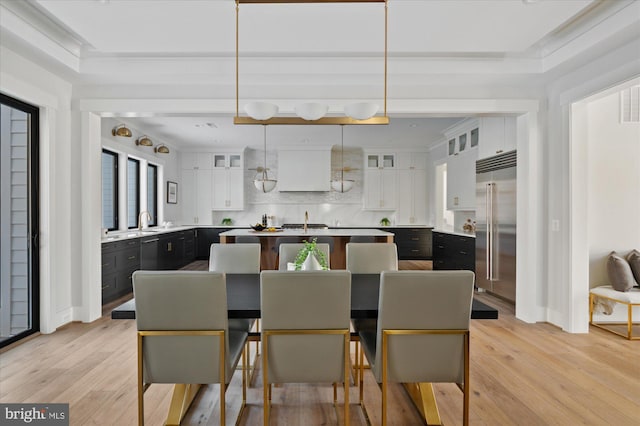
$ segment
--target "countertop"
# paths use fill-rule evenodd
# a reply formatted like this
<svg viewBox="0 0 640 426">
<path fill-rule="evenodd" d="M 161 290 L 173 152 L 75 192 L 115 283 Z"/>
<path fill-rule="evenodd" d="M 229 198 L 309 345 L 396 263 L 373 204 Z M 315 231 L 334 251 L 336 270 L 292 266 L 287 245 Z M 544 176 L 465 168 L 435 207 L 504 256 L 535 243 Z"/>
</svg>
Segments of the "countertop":
<svg viewBox="0 0 640 426">
<path fill-rule="evenodd" d="M 230 229 L 223 234 L 233 236 L 246 235 L 300 236 L 308 235 L 325 236 L 388 236 L 395 235 L 391 232 L 384 231 L 385 229 L 402 228 L 417 228 L 432 229 L 432 226 L 422 225 L 368 226 L 370 227 L 331 227 L 328 229 L 309 229 L 306 234 L 300 229 L 290 229 L 279 232 L 270 233 L 253 231 L 248 225 L 195 225 L 175 226 L 167 228 L 161 227 L 154 227 L 146 228 L 141 232 L 136 229 L 121 231 L 113 231 L 109 233 L 101 239 L 102 244 L 136 238 L 141 238 L 193 229 L 206 228 L 213 228 Z M 468 236 L 475 236 L 471 234 L 437 230 L 440 232 L 444 232 Z M 237 232 L 241 230 L 241 233 L 230 234 L 226 232 Z"/>
<path fill-rule="evenodd" d="M 458 231 L 454 230 L 440 229 L 435 228 L 434 227 L 433 232 L 444 233 L 448 234 L 461 236 L 474 238 L 476 237 L 475 233 L 471 232 Z"/>
<path fill-rule="evenodd" d="M 170 228 L 160 227 L 154 227 L 146 228 L 141 231 L 134 229 L 123 231 L 108 232 L 107 236 L 102 237 L 102 243 L 107 243 L 136 238 L 150 237 L 169 233 L 183 231 L 197 228 L 194 226 L 175 226 Z"/>
<path fill-rule="evenodd" d="M 333 229 L 308 229 L 306 234 L 303 229 L 287 229 L 276 232 L 262 231 L 255 231 L 252 229 L 234 229 L 220 233 L 220 236 L 256 236 L 269 237 L 292 236 L 382 236 L 382 237 L 395 235 L 391 232 L 383 231 L 379 229 L 369 228 L 337 228 Z"/>
</svg>

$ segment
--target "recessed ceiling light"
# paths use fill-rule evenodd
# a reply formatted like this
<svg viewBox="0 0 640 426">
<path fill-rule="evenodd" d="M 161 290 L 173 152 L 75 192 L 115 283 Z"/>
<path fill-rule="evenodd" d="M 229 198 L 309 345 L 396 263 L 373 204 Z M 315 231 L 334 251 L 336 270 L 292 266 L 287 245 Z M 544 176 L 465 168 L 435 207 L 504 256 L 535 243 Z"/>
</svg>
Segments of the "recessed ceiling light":
<svg viewBox="0 0 640 426">
<path fill-rule="evenodd" d="M 198 123 L 194 125 L 195 127 L 200 128 L 206 127 L 213 128 L 217 128 L 217 126 L 216 124 L 211 122 L 206 122 L 208 123 Z"/>
</svg>

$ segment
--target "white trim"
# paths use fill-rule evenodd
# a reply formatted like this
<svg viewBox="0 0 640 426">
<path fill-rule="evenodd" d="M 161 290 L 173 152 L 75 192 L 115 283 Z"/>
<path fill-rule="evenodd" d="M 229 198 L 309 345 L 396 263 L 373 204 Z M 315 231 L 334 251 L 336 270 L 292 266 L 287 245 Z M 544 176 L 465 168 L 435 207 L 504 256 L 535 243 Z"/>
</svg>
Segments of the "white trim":
<svg viewBox="0 0 640 426">
<path fill-rule="evenodd" d="M 101 274 L 101 229 L 102 225 L 101 214 L 102 209 L 101 190 L 101 154 L 102 150 L 101 137 L 101 118 L 95 114 L 83 112 L 80 117 L 80 138 L 83 142 L 81 153 L 81 176 L 83 176 L 81 188 L 84 212 L 82 216 L 82 282 L 86 284 L 82 285 L 82 305 L 78 313 L 80 319 L 84 322 L 90 322 L 101 317 L 102 313 Z"/>
</svg>

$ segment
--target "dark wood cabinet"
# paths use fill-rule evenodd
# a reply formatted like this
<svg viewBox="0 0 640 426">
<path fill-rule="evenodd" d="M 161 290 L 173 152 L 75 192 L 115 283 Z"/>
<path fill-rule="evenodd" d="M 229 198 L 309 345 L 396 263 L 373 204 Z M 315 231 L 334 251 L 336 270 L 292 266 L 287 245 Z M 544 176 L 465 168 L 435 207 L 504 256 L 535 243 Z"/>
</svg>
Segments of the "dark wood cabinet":
<svg viewBox="0 0 640 426">
<path fill-rule="evenodd" d="M 102 244 L 102 304 L 107 303 L 132 291 L 132 274 L 135 270 L 140 269 L 140 243 L 138 239 L 126 240 Z"/>
<path fill-rule="evenodd" d="M 102 244 L 102 303 L 104 304 L 114 300 L 132 291 L 132 273 L 137 270 L 177 270 L 193 261 L 196 253 L 196 239 L 194 230 L 187 230 L 147 236 Z"/>
<path fill-rule="evenodd" d="M 430 260 L 432 257 L 432 228 L 387 228 L 382 230 L 395 233 L 394 240 L 398 249 L 398 260 Z"/>
<path fill-rule="evenodd" d="M 230 230 L 232 228 L 196 228 L 195 231 L 197 249 L 196 252 L 196 258 L 199 260 L 208 260 L 210 253 L 210 248 L 211 244 L 220 242 L 219 234 L 226 231 Z"/>
<path fill-rule="evenodd" d="M 468 270 L 475 271 L 475 238 L 471 236 L 466 236 L 451 234 L 440 232 L 433 232 L 433 270 Z"/>
</svg>

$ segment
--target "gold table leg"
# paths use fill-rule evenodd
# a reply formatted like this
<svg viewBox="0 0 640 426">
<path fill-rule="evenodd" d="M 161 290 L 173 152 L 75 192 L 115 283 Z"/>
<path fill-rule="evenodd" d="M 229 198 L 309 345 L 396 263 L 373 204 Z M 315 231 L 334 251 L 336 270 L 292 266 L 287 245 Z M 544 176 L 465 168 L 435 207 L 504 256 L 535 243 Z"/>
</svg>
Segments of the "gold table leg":
<svg viewBox="0 0 640 426">
<path fill-rule="evenodd" d="M 186 412 L 189 408 L 198 392 L 201 386 L 200 384 L 175 384 L 169 411 L 167 418 L 166 425 L 179 425 Z"/>
<path fill-rule="evenodd" d="M 443 425 L 439 414 L 432 383 L 403 383 L 403 385 L 407 391 L 411 399 L 420 412 L 426 422 L 427 425 Z"/>
</svg>

